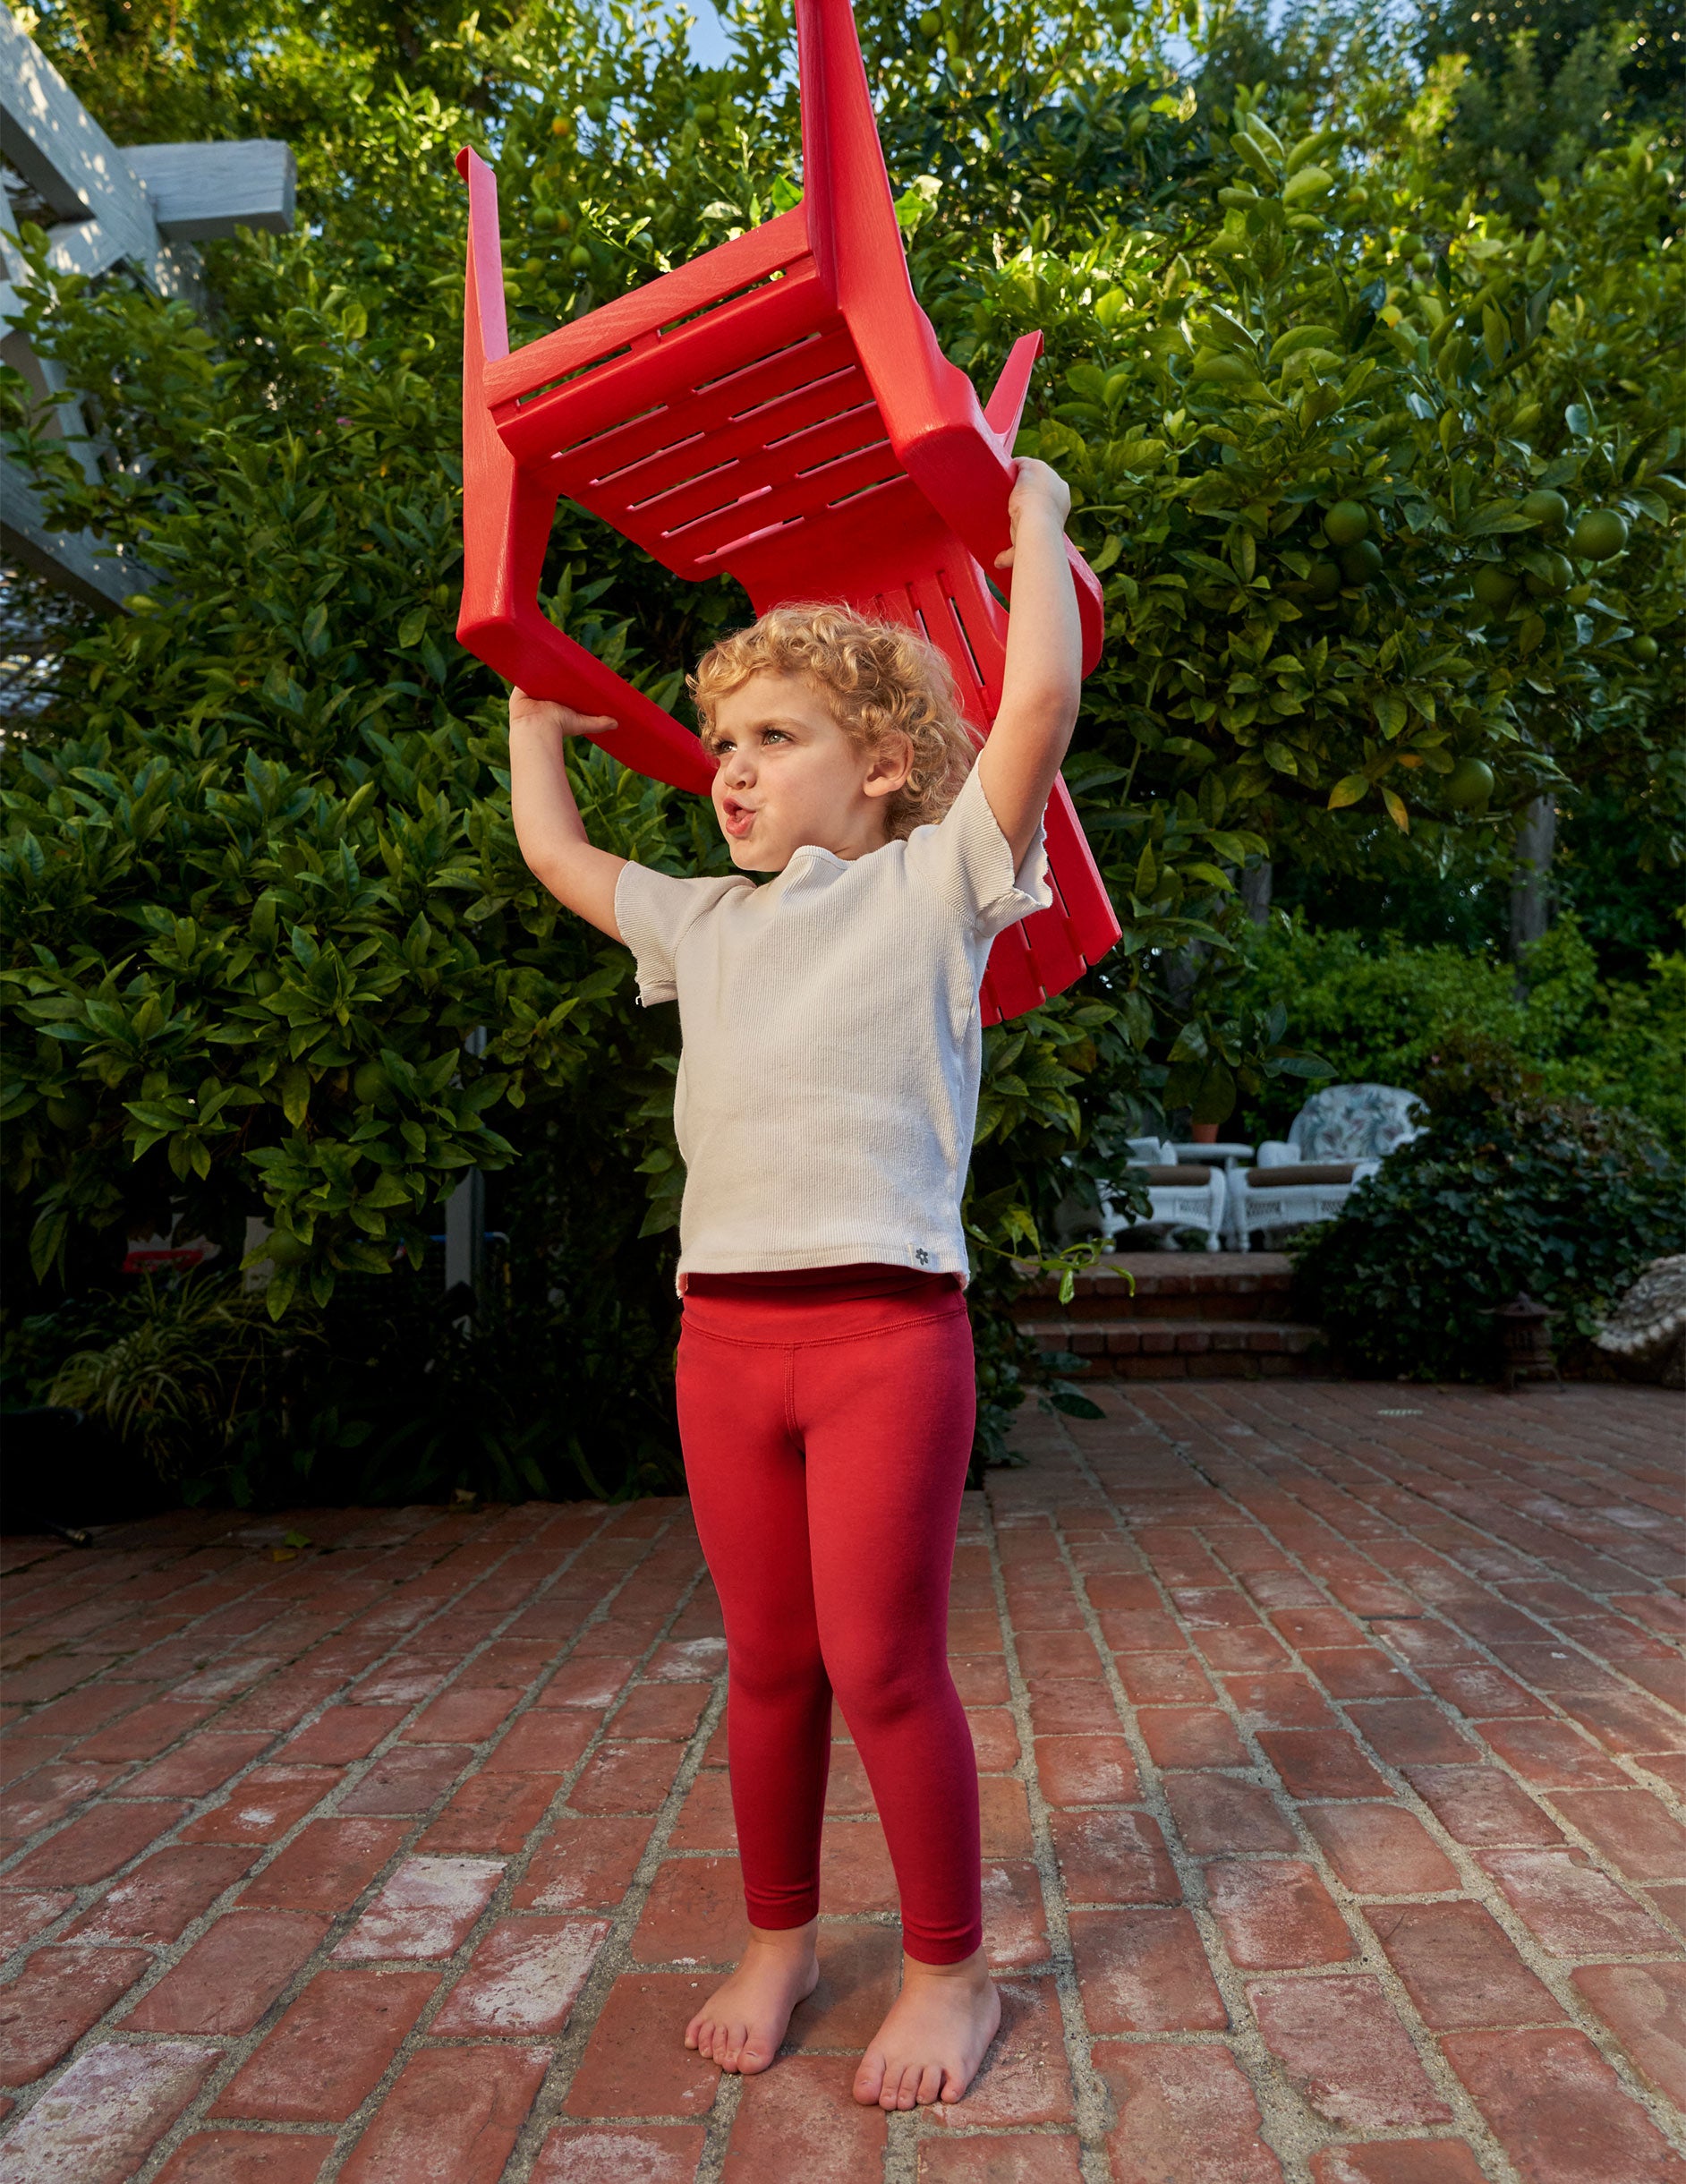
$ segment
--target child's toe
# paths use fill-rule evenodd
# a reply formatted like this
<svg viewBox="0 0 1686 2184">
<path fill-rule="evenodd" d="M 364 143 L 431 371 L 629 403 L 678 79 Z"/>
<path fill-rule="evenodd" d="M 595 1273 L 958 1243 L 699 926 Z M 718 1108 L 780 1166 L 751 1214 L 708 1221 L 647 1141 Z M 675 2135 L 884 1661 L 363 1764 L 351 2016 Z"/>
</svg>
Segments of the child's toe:
<svg viewBox="0 0 1686 2184">
<path fill-rule="evenodd" d="M 916 2097 L 919 2104 L 931 2104 L 938 2100 L 945 2073 L 941 2064 L 926 2064 L 919 2075 Z"/>
</svg>

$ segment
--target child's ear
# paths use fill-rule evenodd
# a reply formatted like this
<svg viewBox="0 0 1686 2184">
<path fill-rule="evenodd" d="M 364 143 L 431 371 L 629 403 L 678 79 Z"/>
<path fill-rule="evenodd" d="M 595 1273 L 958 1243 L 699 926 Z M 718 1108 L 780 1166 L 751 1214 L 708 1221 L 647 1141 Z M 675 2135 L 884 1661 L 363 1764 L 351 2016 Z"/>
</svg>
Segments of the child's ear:
<svg viewBox="0 0 1686 2184">
<path fill-rule="evenodd" d="M 863 785 L 864 792 L 870 796 L 881 797 L 891 795 L 905 786 L 912 768 L 914 754 L 911 738 L 903 731 L 890 731 L 884 736 L 874 747 Z"/>
</svg>

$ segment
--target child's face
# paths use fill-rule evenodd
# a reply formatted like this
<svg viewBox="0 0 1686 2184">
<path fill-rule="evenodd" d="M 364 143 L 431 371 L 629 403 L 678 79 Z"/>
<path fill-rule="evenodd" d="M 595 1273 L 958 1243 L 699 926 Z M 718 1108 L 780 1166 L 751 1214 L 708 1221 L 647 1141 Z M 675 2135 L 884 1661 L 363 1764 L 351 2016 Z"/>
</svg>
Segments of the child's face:
<svg viewBox="0 0 1686 2184">
<path fill-rule="evenodd" d="M 836 721 L 822 694 L 798 676 L 766 673 L 756 676 L 718 704 L 708 747 L 717 763 L 711 797 L 735 865 L 748 871 L 781 872 L 797 848 L 813 844 L 850 858 L 884 845 L 889 797 L 905 782 L 912 756 L 907 738 L 892 734 L 871 752 L 860 750 Z"/>
</svg>

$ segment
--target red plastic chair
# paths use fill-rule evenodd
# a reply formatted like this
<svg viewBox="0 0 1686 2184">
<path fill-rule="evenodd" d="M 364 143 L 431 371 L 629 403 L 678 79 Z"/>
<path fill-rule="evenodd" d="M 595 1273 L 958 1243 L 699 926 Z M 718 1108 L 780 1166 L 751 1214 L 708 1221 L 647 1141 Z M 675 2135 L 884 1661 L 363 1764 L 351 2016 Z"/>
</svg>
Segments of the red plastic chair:
<svg viewBox="0 0 1686 2184">
<path fill-rule="evenodd" d="M 558 498 L 564 494 L 609 523 L 679 576 L 699 581 L 729 570 L 761 612 L 792 598 L 829 597 L 919 628 L 946 654 L 980 743 L 1000 704 L 1007 619 L 984 577 L 1008 543 L 1013 443 L 1042 335 L 1021 337 L 983 410 L 968 378 L 943 356 L 911 286 L 848 0 L 796 0 L 805 197 L 793 210 L 509 354 L 493 173 L 471 149 L 457 155 L 470 193 L 464 350 L 464 579 L 458 636 L 466 648 L 527 691 L 617 719 L 597 740 L 629 767 L 705 795 L 713 772 L 694 735 L 551 624 L 537 603 L 538 583 Z M 982 994 L 985 1022 L 1012 1017 L 1067 987 L 1120 938 L 1120 927 L 1062 780 L 1050 798 L 1045 824 L 1055 904 L 999 936 Z M 1099 582 L 1068 544 L 1081 616 L 1085 674 L 1100 656 L 1103 621 Z"/>
</svg>

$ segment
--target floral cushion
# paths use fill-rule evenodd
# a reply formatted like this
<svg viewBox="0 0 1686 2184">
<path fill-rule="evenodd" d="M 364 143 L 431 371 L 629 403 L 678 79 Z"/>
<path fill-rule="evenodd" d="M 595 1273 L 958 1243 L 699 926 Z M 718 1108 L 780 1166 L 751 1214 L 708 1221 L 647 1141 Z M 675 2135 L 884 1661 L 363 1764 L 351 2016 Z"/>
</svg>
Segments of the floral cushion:
<svg viewBox="0 0 1686 2184">
<path fill-rule="evenodd" d="M 1309 1098 L 1290 1128 L 1288 1141 L 1299 1162 L 1323 1162 L 1379 1159 L 1419 1133 L 1413 1115 L 1420 1112 L 1414 1095 L 1399 1088 L 1369 1083 L 1330 1087 Z"/>
</svg>

